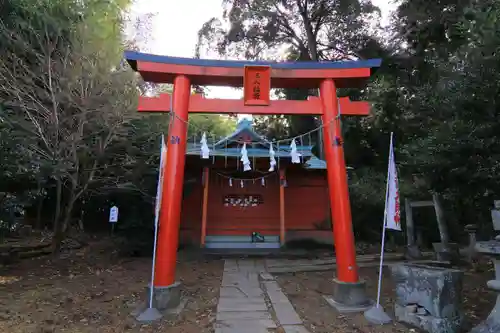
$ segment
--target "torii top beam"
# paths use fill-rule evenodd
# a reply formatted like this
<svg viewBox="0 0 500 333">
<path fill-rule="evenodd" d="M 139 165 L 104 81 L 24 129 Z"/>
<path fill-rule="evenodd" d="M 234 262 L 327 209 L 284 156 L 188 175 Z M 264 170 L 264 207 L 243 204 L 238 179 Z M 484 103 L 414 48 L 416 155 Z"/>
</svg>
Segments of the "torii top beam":
<svg viewBox="0 0 500 333">
<path fill-rule="evenodd" d="M 229 86 L 242 88 L 245 71 L 245 66 L 269 66 L 271 70 L 271 88 L 317 88 L 323 79 L 334 79 L 337 88 L 346 88 L 363 86 L 374 70 L 381 66 L 381 59 L 374 59 L 359 61 L 325 62 L 275 62 L 220 60 L 194 59 L 154 55 L 132 51 L 125 51 L 125 57 L 134 70 L 140 73 L 145 81 L 156 83 L 173 83 L 174 78 L 178 75 L 185 75 L 190 77 L 191 84 L 196 85 Z"/>
</svg>

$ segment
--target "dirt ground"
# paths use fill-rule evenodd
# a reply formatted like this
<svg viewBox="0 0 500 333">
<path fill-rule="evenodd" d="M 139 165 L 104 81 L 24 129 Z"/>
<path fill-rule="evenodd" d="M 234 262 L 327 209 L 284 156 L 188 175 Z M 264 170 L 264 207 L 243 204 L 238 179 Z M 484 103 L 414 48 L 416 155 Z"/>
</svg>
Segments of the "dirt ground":
<svg viewBox="0 0 500 333">
<path fill-rule="evenodd" d="M 147 258 L 120 259 L 110 253 L 110 248 L 93 243 L 91 246 L 71 253 L 65 258 L 53 260 L 47 257 L 23 261 L 16 265 L 0 268 L 0 332 L 17 333 L 34 333 L 67 332 L 75 333 L 142 332 L 196 333 L 213 332 L 213 324 L 223 268 L 223 261 L 211 259 L 207 261 L 199 258 L 189 258 L 181 252 L 179 256 L 178 278 L 184 285 L 183 289 L 188 302 L 185 309 L 178 319 L 167 318 L 153 325 L 144 325 L 137 322 L 130 314 L 140 302 L 146 300 L 146 287 L 150 278 L 151 261 Z"/>
<path fill-rule="evenodd" d="M 363 314 L 349 315 L 341 315 L 337 313 L 327 304 L 322 295 L 331 294 L 331 282 L 334 272 L 330 271 L 312 272 L 294 273 L 279 275 L 277 280 L 310 331 L 320 333 L 334 333 L 338 332 L 371 333 L 419 332 L 419 330 L 397 323 L 380 326 L 372 326 L 365 319 Z M 470 328 L 486 318 L 495 304 L 495 293 L 486 288 L 486 282 L 493 277 L 494 273 L 490 264 L 483 264 L 481 273 L 466 272 L 464 283 L 463 303 L 465 312 L 468 319 L 463 332 L 468 332 Z M 393 305 L 395 294 L 393 289 L 394 285 L 387 269 L 384 269 L 381 302 L 387 313 L 393 317 L 394 312 Z M 359 273 L 367 282 L 367 286 L 370 297 L 376 298 L 377 290 L 378 268 L 362 268 Z"/>
</svg>

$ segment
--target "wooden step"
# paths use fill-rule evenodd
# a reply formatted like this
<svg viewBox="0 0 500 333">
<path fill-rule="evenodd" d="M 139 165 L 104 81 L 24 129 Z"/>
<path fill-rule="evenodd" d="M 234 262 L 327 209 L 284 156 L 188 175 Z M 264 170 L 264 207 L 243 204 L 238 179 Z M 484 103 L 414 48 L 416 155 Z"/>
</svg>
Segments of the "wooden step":
<svg viewBox="0 0 500 333">
<path fill-rule="evenodd" d="M 252 239 L 251 235 L 245 236 L 247 235 L 208 235 L 204 238 L 206 242 L 225 242 L 240 243 L 238 242 L 245 243 L 251 243 Z M 262 235 L 264 237 L 264 241 L 265 243 L 272 242 L 279 243 L 279 236 L 275 235 Z"/>
<path fill-rule="evenodd" d="M 280 243 L 272 242 L 274 243 L 268 242 L 262 243 L 240 242 L 208 242 L 205 244 L 205 248 L 210 249 L 278 249 L 281 247 Z"/>
</svg>

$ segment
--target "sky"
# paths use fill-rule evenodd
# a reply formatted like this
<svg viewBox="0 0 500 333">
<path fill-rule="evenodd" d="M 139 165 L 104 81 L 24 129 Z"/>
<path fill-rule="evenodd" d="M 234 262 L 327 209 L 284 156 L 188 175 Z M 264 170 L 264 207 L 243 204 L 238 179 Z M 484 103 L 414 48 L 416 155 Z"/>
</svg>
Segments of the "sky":
<svg viewBox="0 0 500 333">
<path fill-rule="evenodd" d="M 154 14 L 151 23 L 151 35 L 148 41 L 146 52 L 155 54 L 182 57 L 193 57 L 197 40 L 197 34 L 203 23 L 214 17 L 220 17 L 222 13 L 221 0 L 136 0 L 132 8 L 132 15 L 136 16 L 150 13 Z M 238 99 L 242 98 L 242 91 L 226 87 L 210 87 L 207 97 L 212 98 Z M 371 1 L 381 9 L 383 18 L 382 24 L 386 24 L 388 15 L 393 5 L 389 3 L 394 0 L 373 0 Z"/>
</svg>

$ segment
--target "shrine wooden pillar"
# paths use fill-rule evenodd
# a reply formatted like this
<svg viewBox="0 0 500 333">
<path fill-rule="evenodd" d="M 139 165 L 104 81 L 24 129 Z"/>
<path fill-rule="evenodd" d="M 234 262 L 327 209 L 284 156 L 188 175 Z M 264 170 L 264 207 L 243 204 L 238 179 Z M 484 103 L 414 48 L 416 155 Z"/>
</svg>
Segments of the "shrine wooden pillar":
<svg viewBox="0 0 500 333">
<path fill-rule="evenodd" d="M 203 177 L 202 175 L 203 183 L 203 197 L 202 208 L 201 235 L 200 242 L 201 248 L 205 246 L 206 233 L 207 221 L 208 205 L 209 183 L 209 178 L 210 170 L 208 167 L 204 167 L 203 170 Z"/>
<path fill-rule="evenodd" d="M 280 246 L 284 246 L 286 241 L 285 220 L 285 189 L 286 173 L 285 169 L 280 169 L 279 172 L 280 179 L 279 190 L 280 196 L 279 194 L 280 200 Z"/>
<path fill-rule="evenodd" d="M 349 200 L 346 165 L 345 164 L 341 128 L 340 115 L 335 83 L 332 79 L 326 79 L 320 83 L 320 95 L 322 106 L 323 135 L 324 145 L 324 152 L 327 164 L 327 174 L 331 211 L 333 219 L 333 226 L 334 240 L 337 262 L 337 279 L 342 282 L 346 282 L 351 283 L 359 281 L 356 259 L 355 239 L 353 233 L 351 212 Z"/>
<path fill-rule="evenodd" d="M 156 261 L 156 269 L 154 283 L 154 287 L 167 287 L 173 285 L 175 281 L 176 262 L 179 237 L 180 218 L 184 177 L 185 155 L 187 140 L 187 126 L 189 107 L 190 90 L 191 86 L 189 78 L 183 75 L 177 75 L 174 80 L 173 102 L 172 100 L 173 111 L 168 136 L 166 142 L 168 147 L 167 154 L 167 159 L 165 167 L 165 174 L 163 178 L 163 191 L 158 234 Z"/>
</svg>

